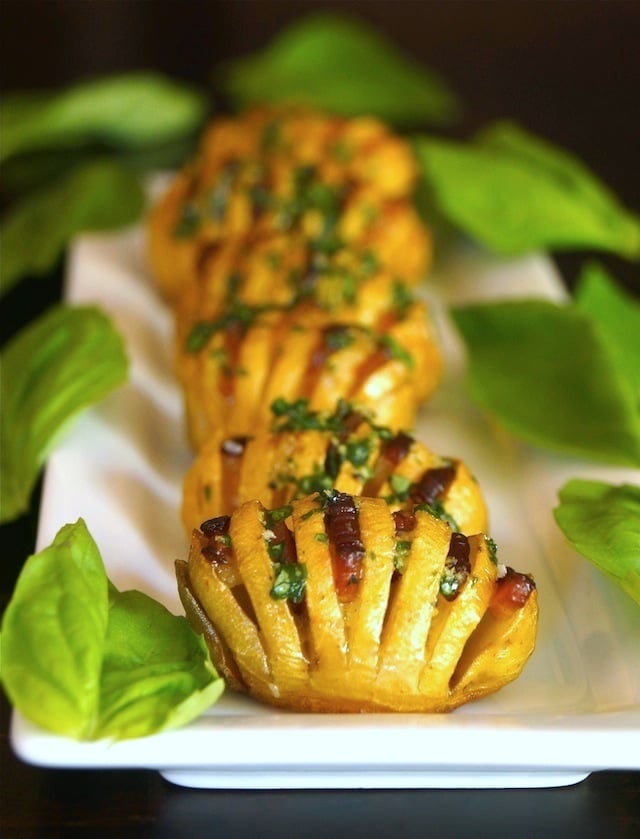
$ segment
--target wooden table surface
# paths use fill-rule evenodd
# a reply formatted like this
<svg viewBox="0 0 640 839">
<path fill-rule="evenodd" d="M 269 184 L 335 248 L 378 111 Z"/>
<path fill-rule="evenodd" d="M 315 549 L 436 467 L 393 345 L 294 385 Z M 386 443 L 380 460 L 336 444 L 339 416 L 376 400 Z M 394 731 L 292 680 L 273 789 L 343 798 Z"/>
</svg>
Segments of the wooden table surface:
<svg viewBox="0 0 640 839">
<path fill-rule="evenodd" d="M 453 85 L 466 104 L 466 117 L 460 130 L 464 136 L 497 117 L 509 117 L 581 156 L 630 206 L 640 211 L 640 2 L 438 2 L 397 0 L 325 3 L 282 0 L 182 0 L 2 0 L 0 90 L 55 86 L 89 75 L 150 66 L 183 79 L 205 82 L 211 67 L 221 59 L 254 49 L 300 12 L 331 8 L 353 11 L 381 28 L 408 52 L 438 70 Z M 640 772 L 597 772 L 576 786 L 544 790 L 290 791 L 267 792 L 190 790 L 170 785 L 152 771 L 47 770 L 25 765 L 13 756 L 8 740 L 9 706 L 0 691 L 0 836 L 102 835 L 256 837 L 297 836 L 313 837 L 442 836 L 640 836 Z M 34 546 L 38 506 L 37 492 L 29 514 L 1 528 L 0 607 L 6 605 L 21 565 Z M 47 283 L 28 279 L 3 300 L 2 341 L 60 296 L 61 265 Z M 640 267 L 610 257 L 602 260 L 628 288 L 640 289 Z M 565 254 L 557 261 L 569 286 L 586 254 Z"/>
</svg>

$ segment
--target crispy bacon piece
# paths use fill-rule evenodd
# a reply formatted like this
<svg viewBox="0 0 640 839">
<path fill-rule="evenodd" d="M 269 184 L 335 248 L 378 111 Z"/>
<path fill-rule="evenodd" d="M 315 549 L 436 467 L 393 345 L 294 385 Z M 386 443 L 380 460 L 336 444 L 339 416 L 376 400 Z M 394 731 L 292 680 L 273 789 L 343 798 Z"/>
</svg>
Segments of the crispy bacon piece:
<svg viewBox="0 0 640 839">
<path fill-rule="evenodd" d="M 355 597 L 357 586 L 362 576 L 362 563 L 365 551 L 361 538 L 358 509 L 352 496 L 345 493 L 337 492 L 328 499 L 324 517 L 326 531 L 330 542 L 336 591 L 340 600 L 347 603 Z"/>
<path fill-rule="evenodd" d="M 202 548 L 202 555 L 210 562 L 225 565 L 229 562 L 232 556 L 232 550 L 229 535 L 230 516 L 222 515 L 203 522 L 200 529 L 206 540 Z"/>
<path fill-rule="evenodd" d="M 507 617 L 516 610 L 523 607 L 536 587 L 533 577 L 527 574 L 518 572 L 507 566 L 505 575 L 498 579 L 496 588 L 489 607 L 495 617 Z"/>
<path fill-rule="evenodd" d="M 424 504 L 433 505 L 437 500 L 441 498 L 455 478 L 456 472 L 454 465 L 445 466 L 429 469 L 424 473 L 418 481 L 413 484 L 410 490 L 410 497 L 415 504 Z"/>
</svg>

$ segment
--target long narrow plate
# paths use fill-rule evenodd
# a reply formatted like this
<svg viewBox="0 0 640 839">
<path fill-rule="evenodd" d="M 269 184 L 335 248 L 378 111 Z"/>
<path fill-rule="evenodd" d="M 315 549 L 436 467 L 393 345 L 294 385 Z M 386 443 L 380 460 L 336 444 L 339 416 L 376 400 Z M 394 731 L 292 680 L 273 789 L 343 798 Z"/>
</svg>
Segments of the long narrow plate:
<svg viewBox="0 0 640 839">
<path fill-rule="evenodd" d="M 469 403 L 463 392 L 464 352 L 446 316 L 446 304 L 491 296 L 533 295 L 559 298 L 562 286 L 549 261 L 537 256 L 516 262 L 495 264 L 471 252 L 450 261 L 428 287 L 449 365 L 443 385 L 420 419 L 416 434 L 434 450 L 466 460 L 482 484 L 492 514 L 491 532 L 499 546 L 502 561 L 536 576 L 541 607 L 540 628 L 536 651 L 519 679 L 495 695 L 445 715 L 308 715 L 276 711 L 228 693 L 207 713 L 184 729 L 132 741 L 79 743 L 40 731 L 15 713 L 11 737 L 16 752 L 26 761 L 53 767 L 141 767 L 159 769 L 167 779 L 182 785 L 223 788 L 504 787 L 556 786 L 577 782 L 599 768 L 640 768 L 640 609 L 569 548 L 551 516 L 558 489 L 569 476 L 638 481 L 632 470 L 611 470 L 547 455 L 517 444 Z M 63 524 L 84 517 L 100 548 L 110 577 L 119 589 L 139 588 L 180 613 L 172 563 L 187 552 L 178 514 L 182 476 L 191 458 L 183 434 L 181 399 L 172 374 L 172 318 L 157 296 L 146 270 L 142 232 L 137 229 L 124 234 L 80 238 L 72 252 L 66 297 L 75 304 L 95 302 L 111 314 L 125 338 L 132 363 L 130 382 L 81 418 L 48 462 L 37 546 L 46 546 Z"/>
</svg>

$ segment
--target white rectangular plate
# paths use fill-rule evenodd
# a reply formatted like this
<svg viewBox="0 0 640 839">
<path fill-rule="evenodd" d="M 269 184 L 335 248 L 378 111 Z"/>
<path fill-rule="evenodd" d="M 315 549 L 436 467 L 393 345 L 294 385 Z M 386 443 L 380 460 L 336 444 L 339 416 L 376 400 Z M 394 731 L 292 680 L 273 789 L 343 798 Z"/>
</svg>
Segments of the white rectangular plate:
<svg viewBox="0 0 640 839">
<path fill-rule="evenodd" d="M 424 410 L 416 433 L 433 450 L 465 460 L 482 485 L 491 511 L 491 529 L 504 563 L 535 575 L 541 603 L 538 647 L 520 678 L 497 694 L 446 715 L 307 715 L 277 711 L 228 693 L 209 712 L 183 729 L 133 741 L 79 743 L 41 731 L 15 713 L 12 726 L 13 748 L 26 761 L 53 767 L 138 767 L 158 769 L 169 780 L 183 785 L 223 788 L 520 787 L 563 785 L 576 782 L 599 768 L 640 768 L 640 608 L 570 549 L 551 517 L 558 489 L 568 477 L 585 476 L 617 482 L 639 480 L 629 469 L 602 469 L 582 462 L 545 455 L 516 443 L 468 402 L 463 390 L 464 352 L 446 316 L 445 304 L 492 296 L 534 295 L 561 298 L 563 288 L 549 261 L 537 256 L 511 263 L 496 263 L 471 252 L 453 259 L 433 280 L 429 288 L 447 359 L 447 373 L 437 396 Z M 186 556 L 187 545 L 179 520 L 181 478 L 191 459 L 183 433 L 181 399 L 172 374 L 172 318 L 155 293 L 145 265 L 143 232 L 137 228 L 121 235 L 82 237 L 72 250 L 66 298 L 74 304 L 96 303 L 110 313 L 126 341 L 131 363 L 130 382 L 80 418 L 49 460 L 43 495 L 37 548 L 48 545 L 61 525 L 83 516 L 99 546 L 110 578 L 119 589 L 138 588 L 181 613 L 173 571 L 174 559 Z"/>
</svg>

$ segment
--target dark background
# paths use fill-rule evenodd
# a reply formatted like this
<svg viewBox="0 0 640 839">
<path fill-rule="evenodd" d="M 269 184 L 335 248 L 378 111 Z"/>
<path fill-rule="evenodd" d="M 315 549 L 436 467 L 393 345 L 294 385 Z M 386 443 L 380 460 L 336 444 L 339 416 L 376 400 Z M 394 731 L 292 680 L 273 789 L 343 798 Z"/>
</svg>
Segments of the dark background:
<svg viewBox="0 0 640 839">
<path fill-rule="evenodd" d="M 493 119 L 506 116 L 580 156 L 629 205 L 640 211 L 640 2 L 633 0 L 507 2 L 400 0 L 320 3 L 303 0 L 83 0 L 2 0 L 0 7 L 0 90 L 56 87 L 90 75 L 150 67 L 206 86 L 214 64 L 259 47 L 285 24 L 307 11 L 333 9 L 353 12 L 377 26 L 407 52 L 440 72 L 462 98 L 466 114 L 454 133 L 465 137 Z M 143 771 L 53 771 L 26 766 L 13 757 L 7 739 L 9 708 L 0 693 L 0 833 L 4 836 L 98 835 L 243 836 L 373 837 L 400 834 L 415 836 L 639 836 L 640 827 L 640 773 L 600 772 L 575 787 L 548 790 L 476 791 L 226 792 L 185 790 L 168 785 L 156 773 Z M 2 340 L 41 311 L 59 295 L 62 264 L 50 278 L 26 280 L 3 301 Z M 29 514 L 1 528 L 0 607 L 7 603 L 22 561 L 34 549 L 38 491 Z M 600 258 L 629 289 L 640 289 L 640 267 L 612 257 Z M 587 253 L 558 255 L 557 262 L 570 287 Z"/>
</svg>

